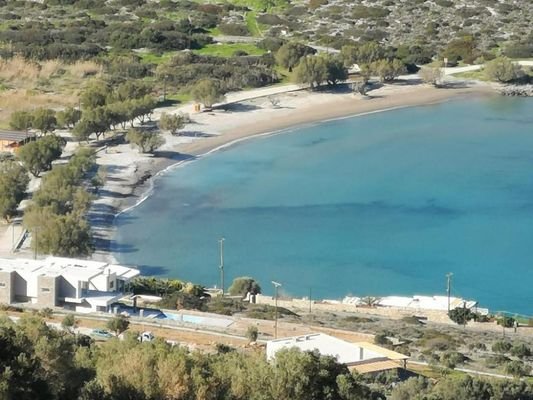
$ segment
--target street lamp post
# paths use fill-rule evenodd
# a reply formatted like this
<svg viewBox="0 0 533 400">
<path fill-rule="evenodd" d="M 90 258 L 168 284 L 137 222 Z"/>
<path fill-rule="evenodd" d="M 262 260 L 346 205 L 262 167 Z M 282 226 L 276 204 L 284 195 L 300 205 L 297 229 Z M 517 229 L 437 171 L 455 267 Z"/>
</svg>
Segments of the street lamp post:
<svg viewBox="0 0 533 400">
<path fill-rule="evenodd" d="M 223 244 L 225 240 L 226 239 L 222 237 L 219 241 L 220 249 L 220 263 L 219 267 L 220 273 L 220 279 L 221 283 L 222 297 L 224 296 L 224 249 Z"/>
<path fill-rule="evenodd" d="M 275 332 L 275 339 L 277 339 L 278 331 L 278 288 L 282 286 L 281 283 L 275 282 L 277 281 L 272 281 L 273 286 L 274 284 L 275 292 L 275 326 L 274 324 Z"/>
</svg>

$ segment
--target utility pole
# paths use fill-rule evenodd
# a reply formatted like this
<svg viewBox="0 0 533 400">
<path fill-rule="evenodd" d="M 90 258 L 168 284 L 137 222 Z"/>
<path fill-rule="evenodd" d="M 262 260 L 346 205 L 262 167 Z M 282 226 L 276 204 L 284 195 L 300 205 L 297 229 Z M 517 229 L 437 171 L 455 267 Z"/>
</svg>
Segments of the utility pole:
<svg viewBox="0 0 533 400">
<path fill-rule="evenodd" d="M 450 311 L 450 305 L 451 287 L 451 279 L 453 275 L 453 273 L 448 273 L 447 275 L 446 273 L 447 281 L 447 292 L 448 302 L 447 306 L 448 310 L 448 314 Z"/>
<path fill-rule="evenodd" d="M 281 283 L 280 283 L 273 281 L 272 282 L 273 286 L 274 284 L 275 290 L 275 326 L 274 324 L 275 332 L 275 339 L 277 339 L 278 331 L 278 288 L 282 286 Z"/>
<path fill-rule="evenodd" d="M 312 289 L 310 286 L 309 291 L 309 313 L 313 312 L 312 311 Z"/>
<path fill-rule="evenodd" d="M 223 244 L 226 238 L 222 237 L 219 241 L 220 247 L 220 263 L 219 267 L 220 273 L 220 279 L 221 283 L 222 297 L 224 296 L 224 250 Z"/>
</svg>

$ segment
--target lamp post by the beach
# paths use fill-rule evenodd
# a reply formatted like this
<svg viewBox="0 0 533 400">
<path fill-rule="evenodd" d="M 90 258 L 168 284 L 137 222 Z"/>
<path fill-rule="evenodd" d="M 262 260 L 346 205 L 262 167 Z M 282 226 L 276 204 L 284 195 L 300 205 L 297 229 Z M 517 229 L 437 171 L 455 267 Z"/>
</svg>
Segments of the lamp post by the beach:
<svg viewBox="0 0 533 400">
<path fill-rule="evenodd" d="M 275 339 L 277 339 L 278 329 L 278 288 L 282 286 L 281 283 L 275 282 L 277 281 L 272 281 L 273 286 L 274 284 L 275 292 L 275 323 L 274 327 L 275 331 Z"/>
<path fill-rule="evenodd" d="M 219 267 L 220 273 L 221 286 L 222 294 L 222 298 L 224 295 L 224 252 L 223 254 L 224 249 L 223 244 L 225 240 L 226 239 L 222 237 L 219 241 L 220 249 L 220 263 Z"/>
<path fill-rule="evenodd" d="M 453 273 L 449 272 L 451 273 L 446 274 L 447 280 L 447 298 L 448 302 L 447 306 L 448 310 L 448 314 L 450 311 L 450 305 L 451 287 L 451 279 L 453 275 Z"/>
</svg>

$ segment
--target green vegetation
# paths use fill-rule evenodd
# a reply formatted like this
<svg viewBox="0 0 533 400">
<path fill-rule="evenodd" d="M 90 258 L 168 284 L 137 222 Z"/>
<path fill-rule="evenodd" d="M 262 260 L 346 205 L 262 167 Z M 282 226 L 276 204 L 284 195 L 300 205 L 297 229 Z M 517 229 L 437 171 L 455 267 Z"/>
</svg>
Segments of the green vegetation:
<svg viewBox="0 0 533 400">
<path fill-rule="evenodd" d="M 131 332 L 126 317 L 116 317 L 110 320 L 108 328 L 117 334 L 124 333 L 124 340 L 113 338 L 97 343 L 85 336 L 72 334 L 72 319 L 65 323 L 66 331 L 61 332 L 49 326 L 38 315 L 24 314 L 16 324 L 6 317 L 0 315 L 0 342 L 2 349 L 0 360 L 0 399 L 41 400 L 71 399 L 76 400 L 166 400 L 176 399 L 195 400 L 222 399 L 245 400 L 307 400 L 311 399 L 350 400 L 472 400 L 523 400 L 533 398 L 533 384 L 527 380 L 515 380 L 480 378 L 457 373 L 441 373 L 447 370 L 438 369 L 431 379 L 422 376 L 410 378 L 402 382 L 398 374 L 388 373 L 362 376 L 350 373 L 346 366 L 340 364 L 332 357 L 321 356 L 315 352 L 302 352 L 296 349 L 283 350 L 277 353 L 275 362 L 268 362 L 262 350 L 237 350 L 225 344 L 218 344 L 215 352 L 188 351 L 185 346 L 172 346 L 159 339 L 145 343 L 138 341 L 136 332 Z M 528 373 L 528 367 L 523 361 L 506 361 L 505 371 L 520 378 Z M 465 358 L 459 353 L 450 351 L 441 356 L 450 367 L 460 364 Z M 251 325 L 246 333 L 250 342 L 257 338 L 257 328 Z"/>
<path fill-rule="evenodd" d="M 257 294 L 261 293 L 261 288 L 256 280 L 250 277 L 239 277 L 235 278 L 232 284 L 228 290 L 230 295 L 235 296 L 245 296 L 249 293 L 253 294 Z"/>
<path fill-rule="evenodd" d="M 126 137 L 126 141 L 130 143 L 133 146 L 137 147 L 141 153 L 153 153 L 156 149 L 160 147 L 165 143 L 165 139 L 157 132 L 152 132 L 139 130 L 139 129 L 132 128 L 127 131 Z"/>
<path fill-rule="evenodd" d="M 204 105 L 205 108 L 210 109 L 215 103 L 223 101 L 224 97 L 224 91 L 219 81 L 211 79 L 206 79 L 199 81 L 192 87 L 191 94 L 194 100 Z"/>
<path fill-rule="evenodd" d="M 94 153 L 91 149 L 80 148 L 67 164 L 55 166 L 50 172 L 43 177 L 40 188 L 33 196 L 33 203 L 24 214 L 24 225 L 32 234 L 32 245 L 36 251 L 61 256 L 81 256 L 90 254 L 92 250 L 92 239 L 88 222 L 86 216 L 91 200 L 91 196 L 81 184 L 87 174 L 94 169 Z M 41 141 L 54 136 L 49 136 L 39 140 Z"/>
<path fill-rule="evenodd" d="M 27 186 L 29 182 L 29 178 L 26 169 L 17 162 L 11 160 L 8 160 L 0 162 L 0 214 L 3 219 L 9 219 L 17 214 L 17 208 L 20 202 L 24 197 Z"/>
<path fill-rule="evenodd" d="M 510 62 L 512 61 L 505 57 L 499 57 L 489 62 L 485 65 L 484 71 L 487 78 L 491 80 L 500 82 L 505 83 L 517 80 L 525 75 L 520 65 Z"/>
<path fill-rule="evenodd" d="M 128 328 L 130 323 L 129 320 L 125 317 L 121 315 L 114 317 L 107 322 L 106 326 L 110 331 L 114 332 L 116 336 L 118 336 L 122 333 L 126 331 Z"/>
<path fill-rule="evenodd" d="M 65 140 L 59 136 L 52 135 L 30 142 L 21 147 L 18 152 L 18 157 L 27 169 L 37 178 L 42 172 L 50 170 L 52 166 L 52 162 L 61 156 L 63 148 L 65 145 Z"/>
<path fill-rule="evenodd" d="M 163 113 L 160 117 L 159 124 L 159 128 L 162 130 L 167 130 L 173 135 L 177 135 L 179 130 L 183 128 L 185 124 L 185 117 L 180 114 L 171 114 Z"/>
</svg>

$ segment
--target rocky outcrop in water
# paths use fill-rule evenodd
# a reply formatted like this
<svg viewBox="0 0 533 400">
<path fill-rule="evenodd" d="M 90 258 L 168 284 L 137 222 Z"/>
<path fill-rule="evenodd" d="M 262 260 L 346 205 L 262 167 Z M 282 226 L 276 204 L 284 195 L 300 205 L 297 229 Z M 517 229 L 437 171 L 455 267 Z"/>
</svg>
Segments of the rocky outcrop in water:
<svg viewBox="0 0 533 400">
<path fill-rule="evenodd" d="M 533 85 L 509 85 L 511 86 L 506 86 L 501 89 L 501 93 L 506 96 L 514 96 L 529 97 L 533 97 Z"/>
</svg>

